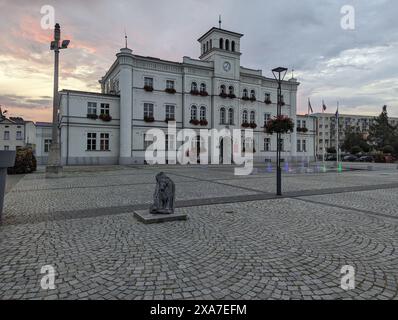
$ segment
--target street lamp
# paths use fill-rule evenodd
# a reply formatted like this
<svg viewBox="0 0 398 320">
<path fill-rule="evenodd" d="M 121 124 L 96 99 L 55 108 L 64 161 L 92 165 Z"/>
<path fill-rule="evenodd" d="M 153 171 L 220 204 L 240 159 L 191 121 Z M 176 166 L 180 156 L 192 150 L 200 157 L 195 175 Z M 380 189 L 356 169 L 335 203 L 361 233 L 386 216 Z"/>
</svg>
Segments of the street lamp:
<svg viewBox="0 0 398 320">
<path fill-rule="evenodd" d="M 277 118 L 281 117 L 282 93 L 281 86 L 282 82 L 285 77 L 288 70 L 288 69 L 283 67 L 279 67 L 272 70 L 274 77 L 278 83 L 277 109 Z M 277 132 L 277 195 L 280 196 L 282 195 L 281 166 L 281 132 Z"/>
<path fill-rule="evenodd" d="M 61 33 L 60 26 L 57 22 L 54 29 L 54 39 L 50 45 L 50 49 L 54 51 L 54 77 L 53 100 L 53 112 L 52 135 L 52 141 L 50 147 L 48 162 L 46 169 L 46 177 L 54 177 L 58 176 L 62 173 L 61 156 L 61 152 L 60 145 L 58 139 L 58 109 L 59 105 L 58 88 L 59 61 L 59 50 L 67 48 L 71 40 L 63 40 L 60 45 L 61 37 Z"/>
</svg>

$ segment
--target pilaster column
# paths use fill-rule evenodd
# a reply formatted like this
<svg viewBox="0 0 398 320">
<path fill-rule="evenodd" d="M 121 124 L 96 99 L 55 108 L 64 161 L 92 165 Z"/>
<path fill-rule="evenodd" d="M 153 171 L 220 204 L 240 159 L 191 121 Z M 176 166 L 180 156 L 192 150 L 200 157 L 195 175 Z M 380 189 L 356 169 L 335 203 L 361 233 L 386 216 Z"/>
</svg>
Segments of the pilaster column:
<svg viewBox="0 0 398 320">
<path fill-rule="evenodd" d="M 132 107 L 133 103 L 132 88 L 132 58 L 133 60 L 132 50 L 124 47 L 117 55 L 120 67 L 119 85 L 120 91 L 120 133 L 119 164 L 124 165 L 132 163 Z"/>
</svg>

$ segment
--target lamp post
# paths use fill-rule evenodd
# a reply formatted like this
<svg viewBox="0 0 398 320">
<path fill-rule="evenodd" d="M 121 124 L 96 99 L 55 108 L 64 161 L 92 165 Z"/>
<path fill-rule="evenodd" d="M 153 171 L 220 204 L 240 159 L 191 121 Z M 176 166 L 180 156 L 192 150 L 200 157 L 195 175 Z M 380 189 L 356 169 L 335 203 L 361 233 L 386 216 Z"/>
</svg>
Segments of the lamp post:
<svg viewBox="0 0 398 320">
<path fill-rule="evenodd" d="M 61 39 L 61 33 L 60 26 L 57 22 L 54 29 L 54 39 L 51 43 L 50 49 L 54 51 L 54 76 L 53 99 L 53 112 L 52 135 L 52 141 L 50 147 L 48 162 L 46 169 L 46 177 L 56 177 L 62 174 L 61 156 L 61 152 L 60 145 L 58 139 L 58 111 L 59 105 L 58 88 L 59 66 L 59 50 L 67 48 L 69 44 L 70 40 L 63 40 L 61 45 L 60 43 Z"/>
<path fill-rule="evenodd" d="M 277 118 L 281 117 L 282 93 L 281 86 L 282 82 L 286 75 L 288 69 L 283 67 L 279 67 L 272 70 L 274 77 L 278 83 L 277 109 Z M 282 195 L 281 166 L 281 132 L 277 132 L 277 195 L 280 196 Z"/>
</svg>

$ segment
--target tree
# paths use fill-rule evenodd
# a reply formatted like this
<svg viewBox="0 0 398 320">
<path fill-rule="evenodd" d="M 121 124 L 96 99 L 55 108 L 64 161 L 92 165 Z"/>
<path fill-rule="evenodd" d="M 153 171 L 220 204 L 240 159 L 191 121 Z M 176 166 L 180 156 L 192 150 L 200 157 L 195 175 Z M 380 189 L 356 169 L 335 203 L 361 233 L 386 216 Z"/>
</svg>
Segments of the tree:
<svg viewBox="0 0 398 320">
<path fill-rule="evenodd" d="M 358 145 L 353 147 L 352 147 L 350 151 L 351 151 L 351 153 L 355 155 L 363 151 L 361 147 Z"/>
<path fill-rule="evenodd" d="M 385 146 L 390 145 L 395 145 L 395 143 L 398 138 L 398 126 L 394 126 L 389 123 L 388 118 L 387 106 L 384 104 L 382 113 L 378 117 L 374 118 L 374 120 L 370 127 L 368 139 L 370 142 L 376 146 L 377 150 L 382 151 Z"/>
<path fill-rule="evenodd" d="M 358 132 L 359 131 L 352 127 L 348 127 L 345 132 L 345 139 L 342 145 L 342 150 L 348 152 L 350 152 L 355 153 L 351 150 L 355 147 L 359 147 L 360 149 L 361 150 L 356 153 L 362 152 L 360 151 L 369 152 L 371 148 L 365 139 L 362 133 Z"/>
</svg>

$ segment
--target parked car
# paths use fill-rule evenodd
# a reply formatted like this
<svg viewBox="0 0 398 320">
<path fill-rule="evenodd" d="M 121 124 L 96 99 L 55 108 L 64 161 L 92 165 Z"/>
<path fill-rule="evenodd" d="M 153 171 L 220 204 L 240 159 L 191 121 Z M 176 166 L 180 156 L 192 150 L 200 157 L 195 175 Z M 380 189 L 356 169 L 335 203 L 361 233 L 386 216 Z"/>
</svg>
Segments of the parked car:
<svg viewBox="0 0 398 320">
<path fill-rule="evenodd" d="M 371 156 L 362 156 L 355 161 L 359 162 L 374 162 L 374 158 Z"/>
<path fill-rule="evenodd" d="M 327 155 L 325 159 L 327 161 L 337 161 L 337 155 L 335 154 L 329 154 L 331 155 Z"/>
<path fill-rule="evenodd" d="M 344 156 L 343 161 L 349 162 L 353 162 L 357 160 L 358 158 L 357 156 L 353 155 L 346 155 L 348 156 Z"/>
</svg>

